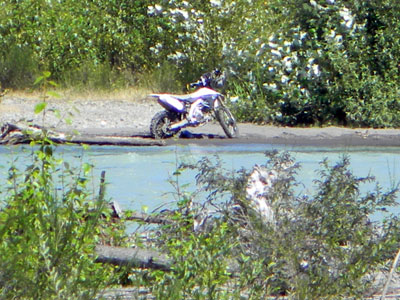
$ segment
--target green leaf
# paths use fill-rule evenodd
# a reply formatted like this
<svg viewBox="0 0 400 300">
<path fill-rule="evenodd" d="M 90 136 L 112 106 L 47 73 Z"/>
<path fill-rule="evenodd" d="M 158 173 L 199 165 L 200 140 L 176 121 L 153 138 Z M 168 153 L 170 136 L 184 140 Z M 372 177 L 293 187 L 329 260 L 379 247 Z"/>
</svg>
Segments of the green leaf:
<svg viewBox="0 0 400 300">
<path fill-rule="evenodd" d="M 51 76 L 51 72 L 47 71 L 44 71 L 43 73 L 43 77 L 47 79 L 48 78 Z"/>
<path fill-rule="evenodd" d="M 41 112 L 46 108 L 47 104 L 46 102 L 43 102 L 39 103 L 35 106 L 34 111 L 35 114 L 39 114 Z"/>
<path fill-rule="evenodd" d="M 61 95 L 56 92 L 52 91 L 48 91 L 47 94 L 49 96 L 55 98 L 61 98 Z"/>
<path fill-rule="evenodd" d="M 44 79 L 44 77 L 42 76 L 38 76 L 40 77 L 37 77 L 34 83 L 34 85 L 36 85 L 43 81 Z"/>
<path fill-rule="evenodd" d="M 55 87 L 59 86 L 58 85 L 57 83 L 51 80 L 47 82 L 49 83 L 49 84 Z"/>
<path fill-rule="evenodd" d="M 82 167 L 82 168 L 84 172 L 84 174 L 88 174 L 92 169 L 92 165 L 87 163 L 84 163 Z"/>
</svg>

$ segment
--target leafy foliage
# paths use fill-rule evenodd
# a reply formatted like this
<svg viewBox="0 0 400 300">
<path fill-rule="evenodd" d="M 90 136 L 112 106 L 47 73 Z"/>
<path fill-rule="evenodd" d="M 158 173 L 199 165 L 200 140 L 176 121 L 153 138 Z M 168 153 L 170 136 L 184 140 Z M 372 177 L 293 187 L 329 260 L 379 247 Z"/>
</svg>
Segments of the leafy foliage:
<svg viewBox="0 0 400 300">
<path fill-rule="evenodd" d="M 319 299 L 360 298 L 374 291 L 372 285 L 375 276 L 395 253 L 398 241 L 399 219 L 388 214 L 382 222 L 371 222 L 369 216 L 396 204 L 397 188 L 383 192 L 379 186 L 372 192 L 361 193 L 362 184 L 374 182 L 374 177 L 359 178 L 353 175 L 349 168 L 349 158 L 343 157 L 336 165 L 331 165 L 326 160 L 322 162 L 315 185 L 315 193 L 311 196 L 300 195 L 296 189 L 296 173 L 300 166 L 286 153 L 270 153 L 264 168 L 277 175 L 264 195 L 271 204 L 275 217 L 273 222 L 267 222 L 250 204 L 246 189 L 250 172 L 243 170 L 235 172 L 224 170 L 218 160 L 213 163 L 208 157 L 193 165 L 186 165 L 180 172 L 187 168 L 199 170 L 197 178 L 200 190 L 208 193 L 207 200 L 201 204 L 195 202 L 192 194 L 179 193 L 183 196 L 175 213 L 176 223 L 160 229 L 162 233 L 159 242 L 176 262 L 171 273 L 157 271 L 147 275 L 145 283 L 155 287 L 152 291 L 162 298 L 183 298 L 191 296 L 197 299 L 230 299 L 241 296 L 250 299 L 258 299 L 273 295 L 286 294 L 292 299 Z M 198 227 L 199 216 L 203 217 L 203 227 Z"/>
<path fill-rule="evenodd" d="M 30 134 L 31 142 L 29 148 L 31 153 L 27 160 L 27 165 L 23 171 L 15 166 L 20 155 L 8 170 L 8 177 L 2 185 L 0 217 L 0 299 L 92 299 L 109 283 L 113 280 L 112 275 L 116 274 L 113 268 L 95 263 L 94 247 L 100 243 L 119 245 L 123 242 L 124 234 L 122 225 L 110 223 L 111 210 L 105 198 L 104 189 L 104 182 L 100 182 L 100 192 L 98 196 L 90 187 L 93 178 L 92 165 L 83 162 L 80 168 L 74 168 L 66 161 L 57 157 L 56 147 L 48 137 L 44 129 L 40 134 Z M 51 72 L 45 71 L 34 83 L 42 86 L 44 93 L 43 100 L 35 108 L 35 113 L 46 115 L 46 97 L 52 94 L 48 87 L 56 84 L 50 78 Z"/>
<path fill-rule="evenodd" d="M 68 299 L 72 298 L 89 299 L 107 282 L 107 273 L 95 264 L 93 251 L 95 243 L 100 241 L 100 231 L 101 215 L 106 209 L 106 202 L 102 199 L 91 198 L 87 185 L 91 167 L 87 165 L 83 166 L 83 170 L 77 173 L 70 169 L 67 163 L 55 158 L 53 154 L 54 148 L 50 145 L 41 143 L 32 155 L 33 162 L 23 172 L 12 166 L 9 170 L 3 209 L 0 212 L 1 225 L 0 230 L 0 242 L 1 270 L 0 275 L 2 286 L 0 295 L 2 299 L 18 298 L 31 299 Z"/>
</svg>

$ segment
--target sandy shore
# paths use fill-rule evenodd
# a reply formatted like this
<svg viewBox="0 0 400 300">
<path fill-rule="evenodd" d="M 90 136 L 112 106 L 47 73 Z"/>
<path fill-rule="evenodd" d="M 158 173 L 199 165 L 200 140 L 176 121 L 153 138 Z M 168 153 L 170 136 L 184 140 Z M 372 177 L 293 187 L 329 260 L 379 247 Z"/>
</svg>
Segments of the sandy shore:
<svg viewBox="0 0 400 300">
<path fill-rule="evenodd" d="M 0 124 L 7 123 L 17 123 L 24 120 L 59 131 L 77 131 L 83 134 L 129 137 L 148 137 L 151 118 L 158 111 L 163 109 L 152 98 L 144 98 L 140 100 L 90 100 L 86 99 L 62 100 L 49 100 L 46 115 L 34 113 L 34 107 L 41 100 L 32 98 L 28 99 L 12 96 L 4 96 L 0 102 Z M 400 146 L 400 129 L 352 129 L 336 127 L 314 128 L 298 128 L 267 126 L 263 126 L 251 124 L 239 124 L 239 139 L 227 139 L 222 129 L 218 123 L 211 123 L 202 127 L 194 128 L 187 128 L 179 139 L 173 139 L 167 140 L 167 144 L 180 143 L 220 144 L 239 143 L 258 143 L 301 146 L 324 146 L 335 147 L 358 146 Z"/>
</svg>

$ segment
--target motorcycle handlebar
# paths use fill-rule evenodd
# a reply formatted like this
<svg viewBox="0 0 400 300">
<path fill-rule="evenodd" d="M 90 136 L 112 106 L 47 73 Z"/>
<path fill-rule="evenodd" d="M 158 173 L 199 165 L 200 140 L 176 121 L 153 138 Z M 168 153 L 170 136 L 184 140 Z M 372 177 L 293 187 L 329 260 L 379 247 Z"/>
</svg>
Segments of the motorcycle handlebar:
<svg viewBox="0 0 400 300">
<path fill-rule="evenodd" d="M 190 85 L 190 88 L 200 87 L 204 85 L 203 84 L 201 81 L 197 81 L 199 82 L 190 83 L 189 87 Z"/>
</svg>

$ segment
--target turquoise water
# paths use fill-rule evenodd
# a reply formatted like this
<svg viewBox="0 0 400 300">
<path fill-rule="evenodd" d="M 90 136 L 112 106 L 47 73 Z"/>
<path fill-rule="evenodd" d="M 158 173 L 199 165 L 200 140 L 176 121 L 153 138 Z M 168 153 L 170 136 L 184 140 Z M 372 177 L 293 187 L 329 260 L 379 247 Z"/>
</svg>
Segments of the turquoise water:
<svg viewBox="0 0 400 300">
<path fill-rule="evenodd" d="M 146 209 L 150 211 L 163 205 L 170 204 L 175 200 L 173 186 L 167 181 L 174 178 L 172 175 L 180 161 L 197 162 L 201 157 L 217 155 L 223 160 L 225 168 L 235 170 L 245 167 L 249 169 L 256 164 L 262 164 L 266 162 L 265 152 L 273 150 L 288 151 L 302 167 L 298 173 L 298 180 L 304 184 L 299 187 L 299 193 L 310 194 L 313 190 L 313 180 L 318 179 L 318 175 L 315 171 L 319 168 L 319 163 L 326 158 L 334 165 L 344 153 L 350 157 L 351 167 L 355 175 L 360 176 L 374 175 L 383 188 L 388 189 L 400 182 L 400 148 L 372 148 L 368 147 L 334 148 L 295 147 L 255 144 L 219 146 L 200 146 L 196 145 L 157 147 L 134 147 L 96 146 L 84 151 L 80 147 L 70 146 L 62 146 L 58 148 L 58 154 L 71 164 L 77 166 L 84 162 L 90 162 L 95 166 L 93 180 L 93 187 L 96 192 L 101 171 L 106 171 L 107 191 L 107 196 L 117 201 L 123 209 Z M 29 147 L 0 147 L 0 179 L 4 179 L 11 160 L 18 156 L 17 165 L 22 168 L 30 163 Z M 182 184 L 190 183 L 188 190 L 194 191 L 194 172 L 185 172 L 179 179 Z M 374 185 L 362 187 L 365 191 L 373 189 Z"/>
</svg>

